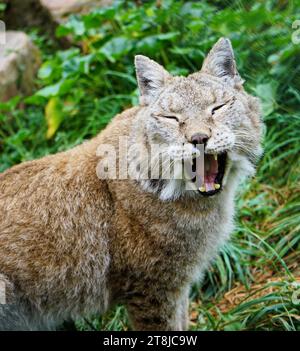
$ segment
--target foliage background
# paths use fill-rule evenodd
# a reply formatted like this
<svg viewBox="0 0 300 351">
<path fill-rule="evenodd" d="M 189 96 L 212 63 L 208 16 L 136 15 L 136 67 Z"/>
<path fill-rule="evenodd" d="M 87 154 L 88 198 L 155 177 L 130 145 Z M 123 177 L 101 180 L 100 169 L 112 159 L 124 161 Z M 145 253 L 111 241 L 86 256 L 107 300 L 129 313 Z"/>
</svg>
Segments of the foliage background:
<svg viewBox="0 0 300 351">
<path fill-rule="evenodd" d="M 207 274 L 202 286 L 195 285 L 191 294 L 191 330 L 300 330 L 300 304 L 292 298 L 300 288 L 299 250 L 300 246 L 300 195 L 299 191 L 300 111 L 300 84 L 299 73 L 300 45 L 292 42 L 293 29 L 291 24 L 300 17 L 300 1 L 228 1 L 224 0 L 206 1 L 185 1 L 165 0 L 161 1 L 115 1 L 113 6 L 96 9 L 85 15 L 70 17 L 67 23 L 58 27 L 56 32 L 57 38 L 67 36 L 72 43 L 68 49 L 60 48 L 57 40 L 43 34 L 42 28 L 27 28 L 29 33 L 42 52 L 43 64 L 39 72 L 36 91 L 31 97 L 16 97 L 5 103 L 0 103 L 0 172 L 17 163 L 69 148 L 98 133 L 115 114 L 137 102 L 137 93 L 133 62 L 134 54 L 145 54 L 164 65 L 171 73 L 185 75 L 200 69 L 203 58 L 213 44 L 221 35 L 230 38 L 234 48 L 240 73 L 246 81 L 245 86 L 248 91 L 261 98 L 266 129 L 264 146 L 265 152 L 258 169 L 257 177 L 241 187 L 237 202 L 236 230 L 230 242 L 223 250 Z M 127 316 L 122 306 L 101 318 L 97 316 L 81 320 L 64 327 L 82 330 L 123 330 L 128 328 Z"/>
</svg>

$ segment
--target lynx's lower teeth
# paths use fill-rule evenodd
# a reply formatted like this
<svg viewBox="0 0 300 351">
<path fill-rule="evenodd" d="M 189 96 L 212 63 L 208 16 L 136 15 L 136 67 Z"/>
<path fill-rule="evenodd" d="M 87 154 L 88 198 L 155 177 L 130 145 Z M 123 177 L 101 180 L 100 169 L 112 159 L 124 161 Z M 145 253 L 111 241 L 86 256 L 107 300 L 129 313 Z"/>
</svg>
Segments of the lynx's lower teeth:
<svg viewBox="0 0 300 351">
<path fill-rule="evenodd" d="M 199 186 L 199 191 L 201 192 L 205 192 L 211 190 L 212 189 L 207 188 L 209 189 L 207 190 L 206 186 L 201 186 L 200 188 Z M 216 190 L 220 189 L 221 185 L 217 183 L 214 184 L 214 189 Z"/>
<path fill-rule="evenodd" d="M 217 154 L 214 154 L 214 159 L 217 160 Z"/>
</svg>

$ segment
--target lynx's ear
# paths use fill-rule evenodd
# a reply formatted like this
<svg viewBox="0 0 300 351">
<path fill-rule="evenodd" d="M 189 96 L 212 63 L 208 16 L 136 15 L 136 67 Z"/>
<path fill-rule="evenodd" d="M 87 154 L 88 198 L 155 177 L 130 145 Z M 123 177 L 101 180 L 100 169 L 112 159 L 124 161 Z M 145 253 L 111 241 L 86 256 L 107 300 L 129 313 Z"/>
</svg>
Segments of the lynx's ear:
<svg viewBox="0 0 300 351">
<path fill-rule="evenodd" d="M 165 84 L 167 80 L 171 78 L 171 75 L 160 65 L 154 61 L 145 56 L 137 55 L 135 58 L 135 63 L 137 79 L 140 92 L 140 105 L 149 105 L 158 95 Z"/>
<path fill-rule="evenodd" d="M 241 78 L 237 71 L 236 64 L 232 47 L 230 40 L 226 38 L 220 38 L 210 51 L 205 59 L 202 67 L 201 72 L 206 73 L 222 78 L 227 82 L 231 82 L 235 85 L 240 85 L 244 82 Z"/>
</svg>

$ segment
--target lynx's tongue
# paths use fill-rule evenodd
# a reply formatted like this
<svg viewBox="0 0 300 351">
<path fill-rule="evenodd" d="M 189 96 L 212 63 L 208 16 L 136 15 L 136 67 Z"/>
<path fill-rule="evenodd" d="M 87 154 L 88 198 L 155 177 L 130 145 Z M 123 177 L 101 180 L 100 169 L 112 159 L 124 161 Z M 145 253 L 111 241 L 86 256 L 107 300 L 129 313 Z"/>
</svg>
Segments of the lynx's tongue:
<svg viewBox="0 0 300 351">
<path fill-rule="evenodd" d="M 204 159 L 204 182 L 201 186 L 199 190 L 203 192 L 206 191 L 206 192 L 213 191 L 216 189 L 215 180 L 217 176 L 218 172 L 218 163 L 217 159 L 218 158 L 213 155 L 209 154 L 205 154 Z"/>
</svg>

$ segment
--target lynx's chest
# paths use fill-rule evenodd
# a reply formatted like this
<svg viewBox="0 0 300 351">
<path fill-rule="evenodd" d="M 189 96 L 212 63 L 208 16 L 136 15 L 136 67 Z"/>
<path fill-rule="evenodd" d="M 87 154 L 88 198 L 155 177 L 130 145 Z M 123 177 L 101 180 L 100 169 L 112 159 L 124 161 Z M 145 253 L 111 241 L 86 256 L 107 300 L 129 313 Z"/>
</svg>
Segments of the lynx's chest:
<svg viewBox="0 0 300 351">
<path fill-rule="evenodd" d="M 219 207 L 210 211 L 190 212 L 178 212 L 174 211 L 173 218 L 169 222 L 169 227 L 173 222 L 174 235 L 181 244 L 182 249 L 182 257 L 184 256 L 187 272 L 197 280 L 204 270 L 215 257 L 221 248 L 227 241 L 233 229 L 233 204 L 228 203 L 226 208 Z"/>
<path fill-rule="evenodd" d="M 123 262 L 130 261 L 130 264 L 140 271 L 146 271 L 159 270 L 162 274 L 167 271 L 172 276 L 179 271 L 181 278 L 193 275 L 195 271 L 202 270 L 215 255 L 226 240 L 232 230 L 233 204 L 229 197 L 224 196 L 220 201 L 216 201 L 208 206 L 204 206 L 201 198 L 173 201 L 162 201 L 155 196 L 147 193 L 143 193 L 136 189 L 139 195 L 134 201 L 124 196 L 125 191 L 118 191 L 118 202 L 120 211 L 115 218 L 120 223 L 116 232 L 118 247 L 120 247 L 120 242 L 125 242 L 125 248 L 131 247 L 130 252 L 126 249 L 122 250 Z M 121 224 L 120 218 L 124 218 Z"/>
<path fill-rule="evenodd" d="M 148 229 L 152 237 L 155 237 L 157 241 L 163 245 L 168 245 L 169 249 L 175 252 L 179 251 L 183 257 L 185 255 L 191 259 L 200 260 L 206 255 L 210 256 L 219 250 L 220 246 L 225 242 L 233 228 L 233 203 L 227 202 L 225 207 L 220 204 L 210 208 L 170 204 L 166 206 L 162 205 L 155 211 L 149 212 L 149 217 L 145 214 L 145 218 L 148 224 Z"/>
</svg>

